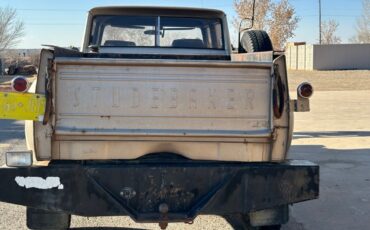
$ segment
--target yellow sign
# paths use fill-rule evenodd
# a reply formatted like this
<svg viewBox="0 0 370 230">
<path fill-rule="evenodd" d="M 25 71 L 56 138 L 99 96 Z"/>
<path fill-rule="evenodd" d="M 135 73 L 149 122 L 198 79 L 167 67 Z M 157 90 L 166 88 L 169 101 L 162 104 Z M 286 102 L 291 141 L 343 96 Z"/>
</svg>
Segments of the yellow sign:
<svg viewBox="0 0 370 230">
<path fill-rule="evenodd" d="M 0 119 L 30 120 L 42 121 L 45 110 L 46 100 L 46 96 L 39 94 L 27 93 L 5 92 L 0 92 Z"/>
</svg>

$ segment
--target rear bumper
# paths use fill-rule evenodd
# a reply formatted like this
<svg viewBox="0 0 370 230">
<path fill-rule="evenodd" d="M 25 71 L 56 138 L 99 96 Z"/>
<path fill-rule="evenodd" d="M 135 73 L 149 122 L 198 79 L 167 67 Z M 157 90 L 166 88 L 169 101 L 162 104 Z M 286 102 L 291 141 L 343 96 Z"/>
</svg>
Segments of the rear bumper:
<svg viewBox="0 0 370 230">
<path fill-rule="evenodd" d="M 0 168 L 0 201 L 53 211 L 61 211 L 76 215 L 89 216 L 105 216 L 126 215 L 131 216 L 136 222 L 157 222 L 165 220 L 171 222 L 193 220 L 196 216 L 201 214 L 224 215 L 235 213 L 244 213 L 271 208 L 317 198 L 319 193 L 319 169 L 318 165 L 305 161 L 288 161 L 280 164 L 268 163 L 233 163 L 193 161 L 161 163 L 155 162 L 127 161 L 101 163 L 91 162 L 63 162 L 46 167 L 18 168 Z"/>
</svg>

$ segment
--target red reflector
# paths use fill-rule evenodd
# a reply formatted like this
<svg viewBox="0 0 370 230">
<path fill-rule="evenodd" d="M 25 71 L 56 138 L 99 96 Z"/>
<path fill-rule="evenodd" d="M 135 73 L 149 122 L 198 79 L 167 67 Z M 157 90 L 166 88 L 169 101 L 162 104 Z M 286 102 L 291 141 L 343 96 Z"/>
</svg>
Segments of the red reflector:
<svg viewBox="0 0 370 230">
<path fill-rule="evenodd" d="M 302 83 L 298 88 L 298 93 L 301 97 L 306 98 L 308 98 L 312 96 L 313 92 L 313 88 L 311 84 L 307 83 Z"/>
<path fill-rule="evenodd" d="M 12 80 L 11 85 L 13 90 L 19 92 L 23 92 L 27 91 L 28 87 L 28 82 L 26 78 L 22 77 L 17 77 Z"/>
</svg>

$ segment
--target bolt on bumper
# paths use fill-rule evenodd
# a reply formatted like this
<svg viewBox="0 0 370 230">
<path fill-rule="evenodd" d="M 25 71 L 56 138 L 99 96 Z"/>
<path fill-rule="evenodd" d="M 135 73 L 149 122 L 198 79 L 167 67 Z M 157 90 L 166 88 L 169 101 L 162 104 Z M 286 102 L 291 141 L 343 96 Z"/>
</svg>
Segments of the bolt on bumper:
<svg viewBox="0 0 370 230">
<path fill-rule="evenodd" d="M 319 190 L 319 166 L 307 161 L 289 161 L 282 163 L 235 163 L 196 161 L 177 162 L 167 163 L 131 161 L 116 161 L 107 163 L 67 161 L 43 167 L 21 168 L 0 168 L 0 201 L 41 209 L 53 211 L 60 211 L 75 215 L 88 216 L 129 216 L 138 222 L 188 222 L 192 220 L 198 215 L 204 214 L 221 216 L 234 213 L 248 213 L 318 198 Z"/>
</svg>

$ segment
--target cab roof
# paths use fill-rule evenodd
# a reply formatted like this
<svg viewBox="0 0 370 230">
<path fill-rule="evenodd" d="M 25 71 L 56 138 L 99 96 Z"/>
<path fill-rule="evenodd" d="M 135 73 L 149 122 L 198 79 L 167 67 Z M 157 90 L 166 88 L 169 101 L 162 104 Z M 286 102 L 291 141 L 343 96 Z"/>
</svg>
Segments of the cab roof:
<svg viewBox="0 0 370 230">
<path fill-rule="evenodd" d="M 212 17 L 218 17 L 220 18 L 226 15 L 223 11 L 214 9 L 197 8 L 183 7 L 170 7 L 148 6 L 105 6 L 103 7 L 98 7 L 92 8 L 89 12 L 92 16 L 99 15 L 137 15 L 170 16 L 205 17 L 205 18 Z"/>
</svg>

